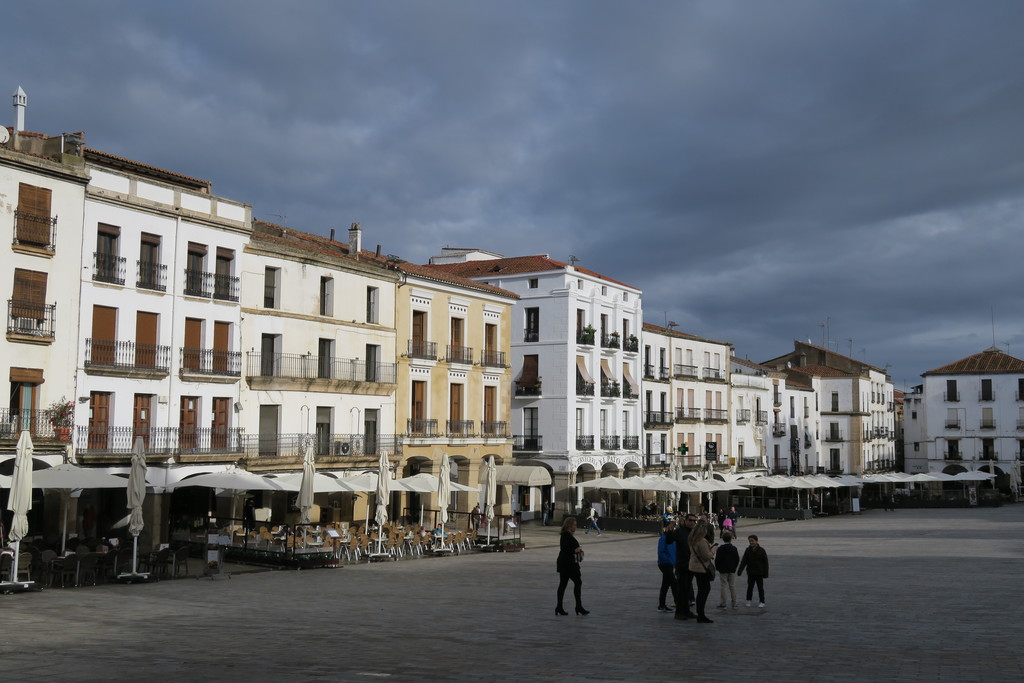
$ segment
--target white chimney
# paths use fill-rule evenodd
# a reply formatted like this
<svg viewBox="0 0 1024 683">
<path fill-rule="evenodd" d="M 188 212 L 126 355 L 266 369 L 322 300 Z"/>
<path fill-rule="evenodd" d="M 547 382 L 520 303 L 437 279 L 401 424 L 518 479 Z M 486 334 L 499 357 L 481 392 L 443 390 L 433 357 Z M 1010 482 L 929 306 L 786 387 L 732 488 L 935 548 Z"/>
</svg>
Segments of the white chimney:
<svg viewBox="0 0 1024 683">
<path fill-rule="evenodd" d="M 15 111 L 15 122 L 14 129 L 15 133 L 19 132 L 24 130 L 25 109 L 27 105 L 27 95 L 19 85 L 17 90 L 13 95 L 13 104 Z"/>
<path fill-rule="evenodd" d="M 362 231 L 359 223 L 352 223 L 349 232 L 349 255 L 355 257 L 356 259 L 360 258 Z"/>
</svg>

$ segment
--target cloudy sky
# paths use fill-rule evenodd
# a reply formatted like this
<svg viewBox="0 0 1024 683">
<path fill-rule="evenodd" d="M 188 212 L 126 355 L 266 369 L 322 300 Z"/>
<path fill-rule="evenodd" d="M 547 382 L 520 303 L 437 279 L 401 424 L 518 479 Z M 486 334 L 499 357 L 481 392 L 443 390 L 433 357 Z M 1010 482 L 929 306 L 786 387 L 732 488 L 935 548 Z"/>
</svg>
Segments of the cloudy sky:
<svg viewBox="0 0 1024 683">
<path fill-rule="evenodd" d="M 1024 3 L 890 0 L 526 1 L 433 0 L 376 2 L 179 0 L 158 3 L 38 0 L 4 8 L 3 61 L 8 93 L 20 85 L 28 93 L 27 129 L 48 133 L 83 130 L 91 147 L 213 181 L 215 193 L 252 204 L 255 217 L 322 234 L 361 221 L 368 245 L 422 263 L 443 246 L 478 247 L 508 255 L 544 253 L 565 261 L 571 253 L 592 269 L 643 289 L 646 321 L 734 343 L 738 355 L 759 361 L 786 353 L 795 339 L 825 340 L 839 351 L 889 369 L 898 388 L 917 383 L 921 372 L 988 348 L 995 343 L 1024 358 L 1023 240 L 1024 192 Z"/>
</svg>

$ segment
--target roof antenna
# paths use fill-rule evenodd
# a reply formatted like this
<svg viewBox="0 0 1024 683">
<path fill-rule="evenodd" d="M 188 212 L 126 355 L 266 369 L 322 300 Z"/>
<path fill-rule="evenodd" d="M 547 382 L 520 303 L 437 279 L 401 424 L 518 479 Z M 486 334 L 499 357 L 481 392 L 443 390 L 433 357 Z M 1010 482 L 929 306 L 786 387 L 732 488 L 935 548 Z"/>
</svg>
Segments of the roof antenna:
<svg viewBox="0 0 1024 683">
<path fill-rule="evenodd" d="M 992 331 L 993 347 L 996 347 L 996 336 L 995 332 L 994 313 L 994 306 L 989 310 L 991 310 L 991 321 Z"/>
<path fill-rule="evenodd" d="M 677 322 L 673 321 L 668 321 L 666 325 L 669 329 L 674 331 L 675 327 L 678 327 L 679 325 Z"/>
<path fill-rule="evenodd" d="M 575 267 L 576 263 L 580 262 L 582 260 L 574 255 L 569 255 L 568 259 L 571 266 Z"/>
</svg>

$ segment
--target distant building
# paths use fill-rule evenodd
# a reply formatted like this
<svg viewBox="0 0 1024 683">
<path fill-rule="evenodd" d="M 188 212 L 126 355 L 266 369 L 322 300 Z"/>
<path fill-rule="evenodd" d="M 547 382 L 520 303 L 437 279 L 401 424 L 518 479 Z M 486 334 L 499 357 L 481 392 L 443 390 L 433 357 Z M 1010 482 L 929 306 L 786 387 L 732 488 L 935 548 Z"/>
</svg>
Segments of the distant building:
<svg viewBox="0 0 1024 683">
<path fill-rule="evenodd" d="M 951 475 L 972 469 L 996 474 L 995 486 L 1003 489 L 1018 488 L 1021 481 L 1021 468 L 1024 463 L 1024 361 L 1011 356 L 995 346 L 981 352 L 922 373 L 925 382 L 904 396 L 904 456 L 908 472 L 944 472 Z"/>
</svg>

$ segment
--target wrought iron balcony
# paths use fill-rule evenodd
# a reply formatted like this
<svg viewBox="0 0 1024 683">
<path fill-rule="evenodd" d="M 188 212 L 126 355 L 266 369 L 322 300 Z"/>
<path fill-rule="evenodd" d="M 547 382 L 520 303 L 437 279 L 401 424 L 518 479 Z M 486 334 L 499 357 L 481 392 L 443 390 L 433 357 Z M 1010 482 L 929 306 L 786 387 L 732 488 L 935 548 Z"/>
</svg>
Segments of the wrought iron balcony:
<svg viewBox="0 0 1024 683">
<path fill-rule="evenodd" d="M 780 407 L 782 404 L 782 399 L 781 394 L 777 393 L 773 393 L 773 407 Z"/>
<path fill-rule="evenodd" d="M 616 435 L 602 435 L 600 438 L 600 445 L 602 450 L 619 450 L 620 446 L 620 438 Z"/>
<path fill-rule="evenodd" d="M 411 358 L 430 360 L 437 360 L 436 342 L 414 339 L 408 341 L 408 351 L 407 355 Z"/>
<path fill-rule="evenodd" d="M 197 270 L 185 269 L 184 272 L 185 279 L 184 288 L 184 294 L 188 296 L 211 298 L 214 278 L 212 273 Z"/>
<path fill-rule="evenodd" d="M 515 396 L 520 397 L 534 397 L 542 395 L 542 389 L 541 384 L 539 381 L 531 385 L 523 385 L 518 382 L 515 382 Z"/>
<path fill-rule="evenodd" d="M 946 429 L 960 429 L 961 425 L 959 419 L 954 420 L 947 419 L 944 424 Z"/>
<path fill-rule="evenodd" d="M 230 301 L 235 302 L 239 301 L 239 290 L 240 278 L 236 276 L 221 274 L 215 274 L 212 298 L 218 300 Z"/>
<path fill-rule="evenodd" d="M 498 350 L 488 349 L 483 349 L 481 353 L 480 365 L 487 367 L 494 367 L 505 368 L 509 367 L 506 361 L 506 352 Z"/>
<path fill-rule="evenodd" d="M 601 387 L 601 397 L 619 397 L 621 394 L 619 383 L 615 380 L 607 382 L 602 382 Z"/>
<path fill-rule="evenodd" d="M 785 436 L 788 430 L 786 423 L 774 423 L 772 426 L 772 435 L 776 437 Z"/>
<path fill-rule="evenodd" d="M 845 440 L 841 432 L 837 431 L 829 431 L 824 435 L 823 440 L 827 442 L 841 442 Z"/>
<path fill-rule="evenodd" d="M 111 426 L 79 426 L 76 432 L 76 453 L 80 456 L 99 455 L 130 455 L 133 451 L 136 437 L 141 437 L 147 454 L 164 455 L 239 453 L 244 450 L 244 430 L 237 428 L 194 428 Z"/>
<path fill-rule="evenodd" d="M 166 292 L 167 270 L 166 265 L 148 261 L 137 260 L 137 272 L 136 287 L 140 289 L 144 289 L 162 292 Z"/>
<path fill-rule="evenodd" d="M 447 346 L 445 360 L 450 363 L 453 363 L 469 365 L 473 365 L 473 348 L 465 346 L 449 344 Z"/>
<path fill-rule="evenodd" d="M 517 435 L 513 437 L 512 451 L 529 451 L 533 452 L 543 450 L 542 443 L 542 436 L 536 435 Z"/>
<path fill-rule="evenodd" d="M 664 426 L 672 425 L 672 416 L 671 412 L 665 411 L 644 411 L 644 422 L 645 426 L 653 426 L 657 425 Z"/>
<path fill-rule="evenodd" d="M 33 247 L 50 251 L 55 251 L 55 232 L 57 221 L 57 217 L 38 215 L 15 210 L 15 225 L 13 245 Z"/>
<path fill-rule="evenodd" d="M 693 422 L 701 420 L 701 408 L 676 408 L 675 420 L 678 422 Z"/>
<path fill-rule="evenodd" d="M 594 396 L 595 390 L 595 386 L 593 382 L 588 382 L 578 377 L 576 384 L 576 396 Z"/>
<path fill-rule="evenodd" d="M 20 335 L 52 340 L 54 336 L 55 324 L 55 304 L 42 304 L 21 300 L 8 299 L 8 315 L 7 334 L 12 335 Z"/>
<path fill-rule="evenodd" d="M 756 411 L 756 424 L 761 425 L 768 425 L 768 411 Z"/>
<path fill-rule="evenodd" d="M 596 331 L 592 329 L 578 329 L 576 335 L 576 340 L 578 344 L 585 345 L 594 345 L 595 341 Z"/>
<path fill-rule="evenodd" d="M 620 338 L 619 334 L 614 332 L 606 335 L 602 333 L 601 338 L 601 344 L 602 348 L 616 349 L 620 349 Z"/>
<path fill-rule="evenodd" d="M 508 427 L 507 421 L 488 421 L 486 420 L 481 422 L 481 436 L 488 438 L 509 438 Z"/>
<path fill-rule="evenodd" d="M 725 374 L 723 370 L 714 368 L 703 368 L 703 379 L 710 381 L 725 381 Z"/>
<path fill-rule="evenodd" d="M 944 451 L 943 455 L 944 459 L 949 460 L 954 460 L 959 461 L 963 459 L 962 454 L 958 451 Z"/>
<path fill-rule="evenodd" d="M 653 365 L 649 364 L 643 364 L 643 375 L 644 379 L 648 379 L 652 380 L 655 379 L 655 369 Z"/>
<path fill-rule="evenodd" d="M 94 252 L 94 261 L 93 280 L 99 282 L 121 285 L 125 284 L 125 269 L 126 259 L 117 255 L 98 252 Z"/>
<path fill-rule="evenodd" d="M 187 373 L 205 375 L 240 376 L 241 352 L 206 349 L 195 349 L 180 347 L 180 362 L 182 370 Z"/>
<path fill-rule="evenodd" d="M 139 344 L 128 341 L 116 341 L 86 338 L 85 368 L 95 367 L 129 370 L 144 370 L 169 373 L 170 359 L 170 346 L 146 344 Z"/>
<path fill-rule="evenodd" d="M 27 430 L 32 438 L 37 440 L 58 438 L 57 433 L 54 427 L 53 412 L 49 410 L 37 410 L 0 408 L 0 441 L 9 442 L 16 442 L 20 437 L 22 431 Z"/>
<path fill-rule="evenodd" d="M 524 330 L 524 342 L 539 342 L 539 330 L 534 328 L 528 328 Z"/>
<path fill-rule="evenodd" d="M 640 437 L 637 435 L 633 435 L 629 436 L 622 436 L 622 448 L 625 450 L 639 450 L 640 446 Z"/>
<path fill-rule="evenodd" d="M 681 364 L 673 364 L 673 376 L 678 379 L 681 378 L 698 378 L 698 366 Z"/>
<path fill-rule="evenodd" d="M 449 438 L 467 438 L 477 436 L 474 430 L 475 426 L 473 420 L 446 420 L 446 436 Z"/>
<path fill-rule="evenodd" d="M 330 356 L 318 356 L 311 353 L 303 355 L 297 354 L 263 354 L 259 352 L 248 352 L 247 377 L 267 377 L 310 380 L 317 379 L 357 382 L 373 382 L 385 384 L 396 384 L 396 363 L 368 363 L 362 360 L 347 359 Z"/>
<path fill-rule="evenodd" d="M 248 434 L 243 437 L 243 449 L 246 456 L 256 458 L 285 458 L 294 460 L 303 457 L 307 441 L 312 440 L 315 456 L 323 458 L 377 458 L 382 452 L 390 455 L 401 454 L 403 450 L 403 440 L 400 435 L 386 434 L 335 434 L 324 431 L 313 434 Z"/>
<path fill-rule="evenodd" d="M 751 418 L 751 410 L 747 409 L 736 409 L 736 420 L 737 424 L 745 424 L 750 422 Z"/>
<path fill-rule="evenodd" d="M 661 381 L 669 381 L 671 377 L 670 372 L 668 367 L 663 366 L 659 368 L 658 375 L 658 379 Z"/>
<path fill-rule="evenodd" d="M 631 335 L 630 337 L 626 339 L 623 343 L 623 350 L 627 352 L 638 352 L 639 346 L 639 341 L 636 337 Z"/>
<path fill-rule="evenodd" d="M 705 414 L 705 422 L 724 422 L 728 421 L 728 411 L 724 409 L 706 409 Z"/>
<path fill-rule="evenodd" d="M 633 392 L 631 384 L 629 382 L 623 381 L 622 385 L 622 398 L 629 399 L 638 398 L 638 395 Z"/>
<path fill-rule="evenodd" d="M 594 435 L 578 435 L 576 438 L 576 450 L 594 450 Z"/>
<path fill-rule="evenodd" d="M 425 438 L 435 438 L 439 436 L 436 419 L 407 419 L 407 436 Z"/>
</svg>

